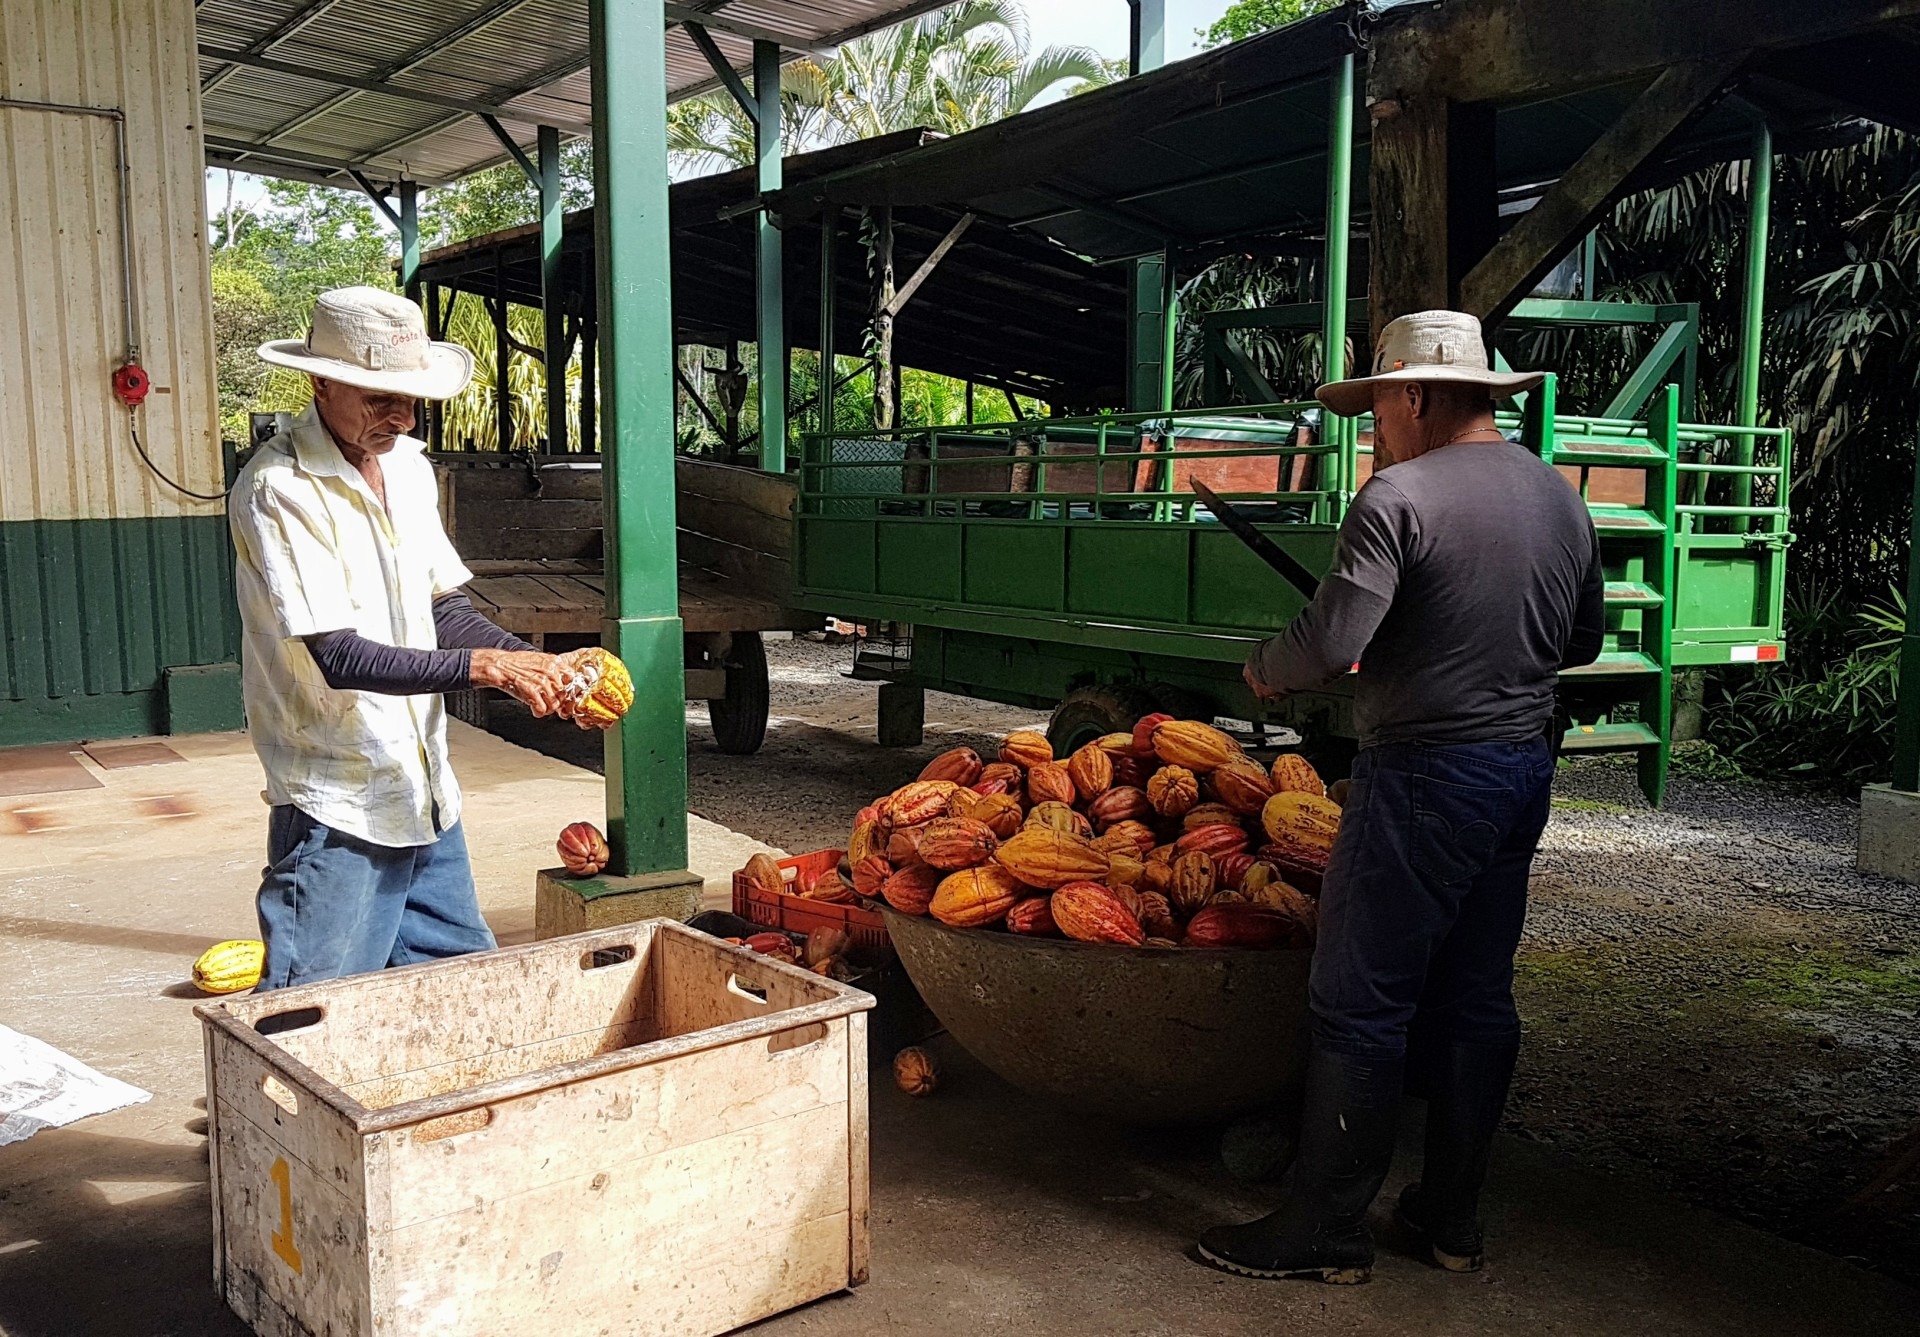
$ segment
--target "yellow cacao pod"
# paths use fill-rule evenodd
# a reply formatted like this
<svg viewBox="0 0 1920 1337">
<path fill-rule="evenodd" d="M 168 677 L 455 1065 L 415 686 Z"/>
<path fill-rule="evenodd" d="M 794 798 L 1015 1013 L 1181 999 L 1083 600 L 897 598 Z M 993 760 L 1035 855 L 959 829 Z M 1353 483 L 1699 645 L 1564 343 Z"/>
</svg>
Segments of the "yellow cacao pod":
<svg viewBox="0 0 1920 1337">
<path fill-rule="evenodd" d="M 1173 863 L 1168 895 L 1172 905 L 1180 914 L 1189 915 L 1195 913 L 1204 907 L 1218 889 L 1216 867 L 1212 856 L 1203 851 L 1195 851 L 1179 856 Z"/>
<path fill-rule="evenodd" d="M 940 882 L 934 892 L 929 907 L 932 917 L 952 927 L 985 927 L 1001 921 L 1008 911 L 1025 893 L 1025 887 L 1007 870 L 992 863 L 952 873 Z"/>
<path fill-rule="evenodd" d="M 999 847 L 995 855 L 996 862 L 1021 883 L 1034 888 L 1054 890 L 1076 881 L 1102 882 L 1110 872 L 1111 858 L 1083 837 L 1041 825 L 1029 825 Z"/>
<path fill-rule="evenodd" d="M 605 728 L 619 720 L 631 706 L 634 690 L 628 669 L 617 657 L 600 647 L 593 647 L 583 653 L 574 664 L 561 693 L 562 716 L 566 718 L 584 722 L 594 727 Z"/>
<path fill-rule="evenodd" d="M 1042 826 L 1090 838 L 1093 834 L 1091 825 L 1084 816 L 1064 802 L 1050 800 L 1036 803 L 1025 819 L 1023 826 Z"/>
<path fill-rule="evenodd" d="M 1119 732 L 1101 736 L 1092 744 L 1115 758 L 1124 755 L 1132 755 L 1134 741 L 1131 732 Z"/>
<path fill-rule="evenodd" d="M 260 980 L 264 966 L 265 947 L 263 942 L 255 940 L 227 940 L 214 945 L 201 954 L 192 967 L 192 983 L 202 992 L 213 994 L 233 993 L 254 987 Z"/>
<path fill-rule="evenodd" d="M 1275 758 L 1270 773 L 1274 792 L 1300 792 L 1324 797 L 1327 792 L 1325 784 L 1313 766 L 1299 753 L 1283 753 Z"/>
<path fill-rule="evenodd" d="M 1111 853 L 1109 870 L 1107 881 L 1110 886 L 1123 887 L 1138 887 L 1145 875 L 1145 864 L 1128 852 Z"/>
<path fill-rule="evenodd" d="M 1148 799 L 1154 810 L 1163 817 L 1177 818 L 1182 816 L 1195 805 L 1200 794 L 1197 775 L 1187 767 L 1179 765 L 1166 765 L 1149 777 L 1146 788 Z"/>
<path fill-rule="evenodd" d="M 1082 802 L 1089 803 L 1106 793 L 1113 785 L 1114 768 L 1112 758 L 1095 743 L 1090 743 L 1077 750 L 1068 760 L 1067 770 L 1075 792 Z"/>
<path fill-rule="evenodd" d="M 1158 725 L 1152 732 L 1152 744 L 1156 755 L 1166 764 L 1182 766 L 1198 774 L 1207 773 L 1244 755 L 1239 745 L 1226 734 L 1210 725 L 1190 720 L 1169 720 Z"/>
<path fill-rule="evenodd" d="M 856 824 L 848 842 L 846 853 L 849 862 L 856 865 L 869 856 L 877 854 L 884 855 L 887 847 L 887 839 L 883 832 L 879 821 L 870 819 Z"/>
<path fill-rule="evenodd" d="M 1240 759 L 1217 768 L 1209 777 L 1209 787 L 1216 799 L 1242 817 L 1259 815 L 1267 799 L 1277 790 L 1266 770 L 1251 760 Z"/>
<path fill-rule="evenodd" d="M 1054 752 L 1051 744 L 1044 734 L 1034 731 L 1015 731 L 1004 740 L 1000 754 L 1000 760 L 1029 770 L 1034 766 L 1054 761 Z"/>
<path fill-rule="evenodd" d="M 1271 841 L 1278 843 L 1301 844 L 1324 851 L 1330 851 L 1339 826 L 1341 809 L 1327 798 L 1297 791 L 1285 791 L 1274 795 L 1264 806 L 1261 815 L 1262 826 Z"/>
<path fill-rule="evenodd" d="M 997 838 L 1004 839 L 1014 834 L 1022 824 L 1023 816 L 1019 800 L 1008 794 L 977 795 L 965 789 L 956 793 L 952 814 L 978 821 L 989 827 Z"/>
</svg>

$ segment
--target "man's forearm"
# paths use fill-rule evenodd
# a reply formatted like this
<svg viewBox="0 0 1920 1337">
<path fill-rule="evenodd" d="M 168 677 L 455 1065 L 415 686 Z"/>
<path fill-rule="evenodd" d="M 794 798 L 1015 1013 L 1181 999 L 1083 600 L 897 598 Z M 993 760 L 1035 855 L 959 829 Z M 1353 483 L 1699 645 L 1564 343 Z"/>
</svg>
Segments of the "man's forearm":
<svg viewBox="0 0 1920 1337">
<path fill-rule="evenodd" d="M 536 647 L 504 630 L 476 610 L 465 592 L 455 590 L 439 596 L 432 602 L 438 644 L 441 648 L 462 650 L 491 649 L 518 651 L 535 651 Z"/>
<path fill-rule="evenodd" d="M 328 687 L 343 691 L 359 691 L 387 695 L 413 695 L 461 690 L 471 685 L 471 653 L 465 649 L 416 649 L 378 643 L 349 630 L 338 630 L 305 637 L 305 642 Z"/>
<path fill-rule="evenodd" d="M 1315 600 L 1278 635 L 1262 643 L 1255 652 L 1252 669 L 1262 686 L 1274 693 L 1315 689 L 1338 679 L 1356 664 L 1388 608 L 1387 600 L 1345 582 L 1330 579 L 1323 583 Z"/>
</svg>

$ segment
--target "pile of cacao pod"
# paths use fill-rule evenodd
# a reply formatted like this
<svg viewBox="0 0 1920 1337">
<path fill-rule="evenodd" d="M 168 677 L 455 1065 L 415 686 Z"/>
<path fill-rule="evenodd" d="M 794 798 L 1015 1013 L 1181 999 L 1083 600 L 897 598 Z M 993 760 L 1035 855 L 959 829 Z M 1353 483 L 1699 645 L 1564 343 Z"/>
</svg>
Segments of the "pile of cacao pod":
<svg viewBox="0 0 1920 1337">
<path fill-rule="evenodd" d="M 1149 714 L 1131 732 L 1105 735 L 1061 760 L 1039 732 L 1014 732 L 991 762 L 964 746 L 941 754 L 912 782 L 860 811 L 850 837 L 841 875 L 857 893 L 908 915 L 930 915 L 947 925 L 1138 947 L 1311 947 L 1317 930 L 1317 895 L 1341 812 L 1312 766 L 1297 754 L 1282 754 L 1269 766 L 1249 756 L 1231 736 L 1205 723 Z"/>
<path fill-rule="evenodd" d="M 844 982 L 854 978 L 855 970 L 849 961 L 850 947 L 849 935 L 843 930 L 827 927 L 816 927 L 804 936 L 777 930 L 770 930 L 742 938 L 728 937 L 722 940 L 784 962 L 802 966 L 816 973 Z"/>
<path fill-rule="evenodd" d="M 848 882 L 831 870 L 811 878 L 799 871 L 790 884 L 778 861 L 768 854 L 756 853 L 739 873 L 760 889 L 775 895 L 792 895 L 828 903 L 847 904 L 856 900 L 855 895 Z"/>
</svg>

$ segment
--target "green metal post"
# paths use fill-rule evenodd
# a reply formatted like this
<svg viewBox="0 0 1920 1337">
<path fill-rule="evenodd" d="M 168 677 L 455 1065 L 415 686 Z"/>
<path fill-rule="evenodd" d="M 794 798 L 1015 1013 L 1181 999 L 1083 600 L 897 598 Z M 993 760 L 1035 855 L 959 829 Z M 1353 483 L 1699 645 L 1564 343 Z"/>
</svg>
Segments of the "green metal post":
<svg viewBox="0 0 1920 1337">
<path fill-rule="evenodd" d="M 1736 424 L 1749 427 L 1759 425 L 1759 384 L 1761 367 L 1773 159 L 1771 130 L 1763 123 L 1755 131 L 1750 172 L 1750 207 L 1742 314 Z M 1735 506 L 1751 505 L 1752 474 L 1737 474 L 1733 488 Z M 1754 438 L 1744 436 L 1736 441 L 1735 462 L 1746 467 L 1753 464 Z"/>
<path fill-rule="evenodd" d="M 760 468 L 770 472 L 786 471 L 788 354 L 784 317 L 783 268 L 783 237 L 768 211 L 762 209 L 757 220 L 757 300 L 758 400 L 760 423 Z M 756 139 L 757 189 L 764 194 L 782 188 L 782 127 L 780 46 L 774 42 L 753 42 L 754 92 L 757 106 Z"/>
<path fill-rule="evenodd" d="M 616 875 L 681 870 L 687 863 L 687 786 L 682 623 L 678 615 L 675 506 L 673 357 L 663 0 L 590 0 L 599 339 L 604 379 L 601 432 L 604 455 L 606 622 L 602 639 L 629 667 L 635 689 L 632 707 L 606 741 L 607 813 Z"/>
<path fill-rule="evenodd" d="M 1171 370 L 1166 352 L 1170 342 L 1171 315 L 1164 301 L 1173 264 L 1169 255 L 1139 259 L 1129 268 L 1127 344 L 1127 409 L 1149 413 L 1163 407 Z M 1166 0 L 1131 0 L 1129 72 L 1135 76 L 1158 68 L 1165 63 Z"/>
<path fill-rule="evenodd" d="M 820 386 L 818 409 L 818 430 L 823 434 L 832 433 L 834 426 L 835 384 L 837 378 L 834 322 L 836 313 L 837 273 L 837 246 L 840 208 L 830 205 L 823 209 L 820 242 L 820 328 L 819 332 Z"/>
<path fill-rule="evenodd" d="M 414 301 L 419 301 L 419 279 L 420 254 L 418 212 L 418 187 L 416 181 L 402 180 L 399 184 L 399 228 L 401 241 L 400 280 L 403 292 Z"/>
<path fill-rule="evenodd" d="M 1892 784 L 1895 789 L 1911 792 L 1920 791 L 1920 447 L 1917 447 L 1906 600 L 1907 620 L 1901 646 Z"/>
<path fill-rule="evenodd" d="M 1344 378 L 1345 370 L 1352 174 L 1351 169 L 1355 88 L 1355 56 L 1350 53 L 1342 56 L 1335 69 L 1330 100 L 1327 159 L 1328 163 L 1322 323 L 1323 351 L 1323 381 L 1330 382 Z M 1339 456 L 1329 457 L 1335 477 L 1326 479 L 1324 464 L 1319 471 L 1319 487 L 1342 492 L 1354 491 L 1357 468 L 1350 450 L 1343 448 Z M 1343 439 L 1344 430 L 1329 412 L 1321 440 L 1329 442 Z"/>
<path fill-rule="evenodd" d="M 1160 382 L 1158 404 L 1159 411 L 1171 413 L 1174 406 L 1175 384 L 1175 349 L 1178 314 L 1178 294 L 1177 271 L 1170 252 L 1163 259 L 1162 269 L 1161 306 L 1162 344 L 1160 358 Z"/>
<path fill-rule="evenodd" d="M 1165 40 L 1166 0 L 1128 0 L 1131 8 L 1130 25 L 1130 74 L 1137 74 L 1158 68 L 1165 63 Z"/>
<path fill-rule="evenodd" d="M 567 360 L 564 301 L 561 270 L 563 209 L 559 133 L 557 128 L 543 125 L 537 128 L 537 153 L 541 246 L 541 288 L 544 331 L 543 345 L 546 392 L 545 406 L 547 451 L 559 453 L 569 450 L 567 415 Z"/>
</svg>

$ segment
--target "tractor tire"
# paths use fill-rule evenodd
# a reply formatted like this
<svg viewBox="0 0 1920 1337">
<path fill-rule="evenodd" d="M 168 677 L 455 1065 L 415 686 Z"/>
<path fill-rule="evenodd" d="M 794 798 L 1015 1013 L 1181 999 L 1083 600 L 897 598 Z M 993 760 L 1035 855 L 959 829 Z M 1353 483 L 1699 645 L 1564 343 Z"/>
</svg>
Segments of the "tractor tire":
<svg viewBox="0 0 1920 1337">
<path fill-rule="evenodd" d="M 1135 722 L 1150 711 L 1148 700 L 1137 690 L 1126 686 L 1101 685 L 1074 689 L 1052 713 L 1046 733 L 1057 757 L 1065 758 L 1079 747 L 1106 734 L 1131 731 Z"/>
<path fill-rule="evenodd" d="M 741 631 L 732 633 L 726 664 L 726 697 L 708 701 L 712 728 L 718 748 L 728 755 L 746 756 L 756 753 L 764 741 L 770 710 L 770 692 L 768 668 L 764 645 L 758 632 Z"/>
</svg>

